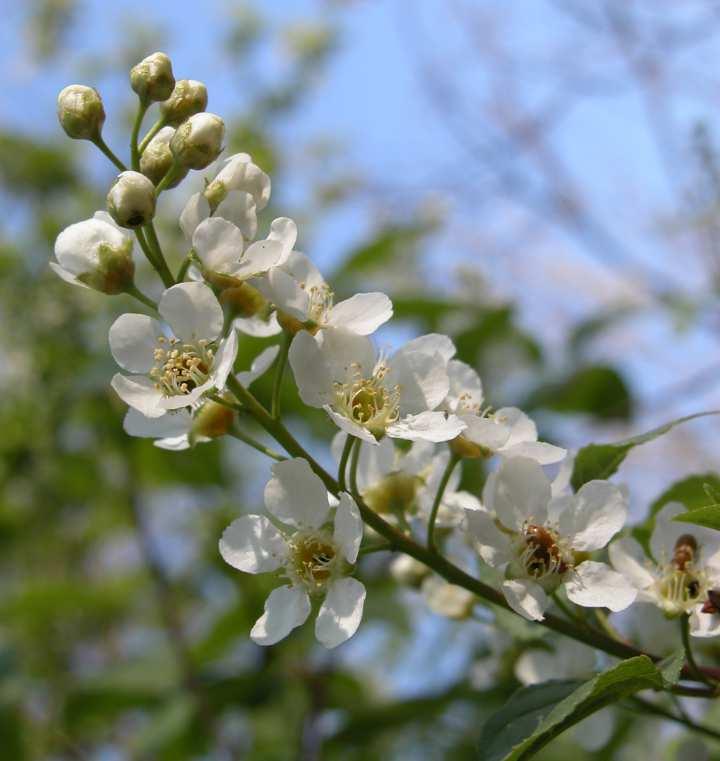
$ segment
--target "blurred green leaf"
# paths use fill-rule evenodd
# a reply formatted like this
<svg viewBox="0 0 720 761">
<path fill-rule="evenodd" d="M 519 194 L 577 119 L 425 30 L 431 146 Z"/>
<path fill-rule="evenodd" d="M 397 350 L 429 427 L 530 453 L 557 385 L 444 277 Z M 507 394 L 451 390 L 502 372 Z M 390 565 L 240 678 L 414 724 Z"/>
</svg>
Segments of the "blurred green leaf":
<svg viewBox="0 0 720 761">
<path fill-rule="evenodd" d="M 591 444 L 580 449 L 575 459 L 571 481 L 573 489 L 577 490 L 588 481 L 596 479 L 607 479 L 615 473 L 629 452 L 635 447 L 651 441 L 665 434 L 678 425 L 702 417 L 720 414 L 720 411 L 707 411 L 683 417 L 665 424 L 646 433 L 612 444 Z"/>
<path fill-rule="evenodd" d="M 715 504 L 686 512 L 674 517 L 673 520 L 679 522 L 684 522 L 709 528 L 716 530 L 720 530 L 720 504 Z"/>
</svg>

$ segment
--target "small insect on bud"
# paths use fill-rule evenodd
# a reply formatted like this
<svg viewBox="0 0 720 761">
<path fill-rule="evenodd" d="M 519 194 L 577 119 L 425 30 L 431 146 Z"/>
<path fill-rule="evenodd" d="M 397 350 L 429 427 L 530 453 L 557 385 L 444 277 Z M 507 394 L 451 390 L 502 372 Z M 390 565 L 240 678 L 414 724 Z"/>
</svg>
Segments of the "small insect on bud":
<svg viewBox="0 0 720 761">
<path fill-rule="evenodd" d="M 165 101 L 172 93 L 175 86 L 175 81 L 172 70 L 172 65 L 168 56 L 161 52 L 156 52 L 142 60 L 131 69 L 130 76 L 131 87 L 137 94 L 142 102 L 147 104 L 153 101 Z"/>
<path fill-rule="evenodd" d="M 150 179 L 153 184 L 158 185 L 174 164 L 174 158 L 170 149 L 170 143 L 175 132 L 173 127 L 164 127 L 155 135 L 147 146 L 140 159 L 140 169 L 143 174 Z M 172 181 L 166 186 L 172 188 L 179 184 L 186 175 L 188 170 L 173 172 Z"/>
<path fill-rule="evenodd" d="M 179 166 L 198 170 L 206 168 L 218 157 L 222 149 L 225 130 L 224 122 L 219 116 L 204 112 L 193 115 L 178 127 L 170 143 L 170 148 Z"/>
<path fill-rule="evenodd" d="M 190 117 L 205 110 L 207 106 L 208 96 L 206 87 L 202 82 L 184 79 L 177 81 L 171 95 L 159 106 L 161 114 L 166 124 L 176 127 Z"/>
<path fill-rule="evenodd" d="M 59 93 L 57 103 L 57 113 L 60 124 L 68 136 L 73 139 L 95 140 L 99 138 L 105 119 L 105 112 L 100 94 L 93 88 L 87 86 L 74 84 L 66 87 Z"/>
<path fill-rule="evenodd" d="M 107 210 L 118 225 L 125 228 L 135 228 L 146 224 L 154 218 L 156 200 L 154 184 L 144 175 L 134 171 L 126 171 L 119 175 L 111 187 L 107 197 Z"/>
<path fill-rule="evenodd" d="M 697 541 L 691 534 L 683 534 L 677 540 L 674 547 L 672 563 L 679 571 L 685 571 L 687 565 L 693 563 L 697 547 Z"/>
</svg>

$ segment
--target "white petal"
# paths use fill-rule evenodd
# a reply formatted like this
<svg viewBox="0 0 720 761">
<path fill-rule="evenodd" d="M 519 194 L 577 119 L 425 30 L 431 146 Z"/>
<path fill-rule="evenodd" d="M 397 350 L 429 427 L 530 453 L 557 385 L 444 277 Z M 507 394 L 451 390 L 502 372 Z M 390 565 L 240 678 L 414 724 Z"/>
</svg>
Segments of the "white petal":
<svg viewBox="0 0 720 761">
<path fill-rule="evenodd" d="M 606 481 L 595 480 L 585 484 L 575 495 L 574 508 L 563 515 L 560 522 L 561 532 L 569 538 L 573 549 L 584 551 L 591 551 L 603 548 L 617 532 L 621 530 L 627 518 L 628 509 L 626 496 L 618 487 Z"/>
<path fill-rule="evenodd" d="M 264 494 L 265 504 L 269 512 L 285 523 L 305 529 L 320 527 L 325 521 L 329 512 L 328 493 L 321 479 L 313 473 L 306 459 L 295 458 L 274 464 L 272 468 L 273 478 L 267 483 Z"/>
<path fill-rule="evenodd" d="M 322 275 L 312 262 L 308 256 L 296 251 L 292 251 L 288 256 L 282 267 L 283 271 L 299 283 L 304 284 L 304 287 L 309 291 L 314 288 L 319 288 L 326 285 L 325 281 Z"/>
<path fill-rule="evenodd" d="M 71 225 L 63 230 L 56 239 L 54 250 L 56 259 L 62 268 L 73 274 L 78 275 L 91 271 L 99 262 L 99 247 L 103 244 L 116 248 L 121 248 L 127 244 L 128 237 L 117 227 L 99 219 L 91 218 Z"/>
<path fill-rule="evenodd" d="M 551 495 L 550 483 L 540 465 L 534 461 L 523 458 L 504 461 L 498 470 L 494 479 L 491 501 L 498 518 L 505 527 L 515 530 L 520 530 L 525 522 L 529 520 L 534 523 L 543 525 L 547 516 L 547 506 Z"/>
<path fill-rule="evenodd" d="M 168 323 L 177 337 L 186 342 L 193 342 L 201 339 L 214 340 L 221 334 L 223 326 L 223 314 L 221 306 L 211 289 L 203 283 L 189 282 L 173 286 L 164 292 L 159 302 L 159 312 Z"/>
<path fill-rule="evenodd" d="M 286 262 L 290 256 L 297 240 L 297 225 L 292 219 L 285 217 L 275 218 L 271 224 L 268 239 L 281 243 L 281 255 L 278 264 L 282 264 Z"/>
<path fill-rule="evenodd" d="M 501 449 L 506 442 L 510 433 L 510 429 L 506 426 L 498 422 L 494 417 L 490 418 L 481 417 L 473 414 L 461 414 L 460 417 L 466 425 L 466 429 L 463 433 L 464 438 L 473 443 L 485 448 L 493 453 Z"/>
<path fill-rule="evenodd" d="M 496 411 L 495 416 L 498 420 L 510 428 L 510 435 L 507 443 L 508 447 L 517 445 L 521 443 L 537 441 L 537 429 L 535 423 L 527 415 L 517 408 L 511 407 L 506 407 Z"/>
<path fill-rule="evenodd" d="M 552 496 L 559 496 L 569 489 L 574 465 L 575 456 L 572 452 L 564 458 L 556 475 L 552 483 Z"/>
<path fill-rule="evenodd" d="M 210 379 L 214 388 L 221 391 L 224 389 L 229 375 L 232 370 L 238 351 L 238 341 L 236 331 L 232 330 L 229 334 L 220 344 L 214 359 L 213 367 Z"/>
<path fill-rule="evenodd" d="M 236 271 L 237 276 L 243 278 L 247 278 L 267 272 L 279 262 L 283 252 L 283 247 L 281 242 L 268 239 L 254 242 L 246 250 Z"/>
<path fill-rule="evenodd" d="M 523 442 L 510 446 L 507 443 L 499 449 L 498 454 L 506 458 L 517 457 L 525 457 L 534 460 L 542 465 L 552 464 L 563 460 L 567 453 L 565 449 L 543 442 L 538 442 Z"/>
<path fill-rule="evenodd" d="M 400 407 L 402 414 L 415 414 L 436 408 L 446 397 L 449 387 L 449 382 L 446 369 L 440 354 L 428 354 L 418 351 L 406 351 L 407 345 L 388 360 L 389 371 L 387 378 L 388 387 L 399 386 L 401 392 Z"/>
<path fill-rule="evenodd" d="M 483 406 L 484 398 L 481 379 L 475 370 L 464 362 L 452 359 L 447 363 L 447 370 L 449 381 L 449 388 L 448 397 L 451 402 L 450 410 L 456 411 L 457 402 L 461 396 L 466 404 L 471 405 L 479 409 Z"/>
<path fill-rule="evenodd" d="M 509 562 L 511 558 L 511 542 L 508 535 L 499 530 L 492 515 L 481 509 L 467 509 L 465 513 L 468 531 L 478 544 L 478 551 L 483 561 L 492 567 L 500 567 Z"/>
<path fill-rule="evenodd" d="M 264 374 L 273 364 L 279 351 L 280 346 L 270 346 L 261 352 L 252 362 L 250 370 L 238 373 L 236 377 L 242 385 L 248 386 Z"/>
<path fill-rule="evenodd" d="M 165 414 L 165 409 L 160 406 L 163 396 L 155 387 L 154 383 L 145 375 L 126 376 L 118 373 L 113 376 L 111 385 L 120 398 L 126 403 L 148 417 L 159 417 Z"/>
<path fill-rule="evenodd" d="M 529 580 L 515 579 L 517 580 L 507 580 L 502 583 L 502 590 L 508 603 L 513 610 L 522 616 L 530 620 L 540 621 L 544 619 L 544 613 L 548 606 L 549 602 L 545 592 L 539 584 Z"/>
<path fill-rule="evenodd" d="M 210 207 L 208 202 L 202 193 L 196 193 L 191 196 L 180 215 L 179 222 L 181 228 L 187 240 L 191 241 L 196 228 L 202 221 L 210 216 Z"/>
<path fill-rule="evenodd" d="M 445 366 L 456 353 L 456 349 L 452 341 L 448 336 L 441 334 L 426 334 L 410 341 L 404 345 L 400 351 L 406 353 L 412 353 L 416 352 L 426 354 L 431 356 L 436 354 L 440 355 Z"/>
<path fill-rule="evenodd" d="M 585 607 L 605 607 L 614 612 L 623 610 L 631 605 L 637 597 L 637 590 L 621 575 L 605 564 L 592 561 L 585 561 L 568 574 L 564 582 L 567 595 L 572 602 Z"/>
<path fill-rule="evenodd" d="M 308 321 L 310 309 L 310 301 L 307 290 L 301 286 L 301 283 L 286 272 L 278 267 L 271 270 L 268 275 L 269 292 L 268 297 L 280 310 L 303 322 Z"/>
<path fill-rule="evenodd" d="M 286 540 L 265 516 L 255 515 L 245 515 L 232 522 L 225 530 L 219 542 L 220 554 L 229 565 L 244 572 L 254 574 L 274 571 L 282 566 L 286 559 L 288 551 Z"/>
<path fill-rule="evenodd" d="M 392 317 L 393 309 L 391 300 L 383 293 L 374 292 L 357 294 L 335 305 L 330 311 L 328 321 L 329 325 L 342 328 L 360 335 L 369 335 Z"/>
<path fill-rule="evenodd" d="M 90 287 L 81 281 L 73 274 L 56 263 L 54 262 L 49 262 L 50 268 L 64 281 L 90 290 Z"/>
<path fill-rule="evenodd" d="M 327 648 L 334 648 L 349 639 L 356 631 L 361 621 L 366 593 L 364 585 L 352 577 L 345 577 L 337 580 L 330 585 L 325 599 L 322 604 L 316 621 L 315 632 L 317 640 Z"/>
<path fill-rule="evenodd" d="M 282 329 L 277 320 L 276 313 L 274 312 L 266 319 L 258 315 L 253 316 L 249 318 L 238 318 L 234 320 L 233 327 L 238 331 L 246 335 L 257 337 L 268 337 L 276 335 L 280 333 Z"/>
<path fill-rule="evenodd" d="M 311 608 L 310 601 L 306 592 L 302 587 L 283 586 L 272 591 L 265 602 L 265 611 L 252 628 L 250 636 L 257 644 L 265 646 L 272 645 L 283 639 L 295 628 L 303 624 L 309 615 Z"/>
<path fill-rule="evenodd" d="M 109 342 L 111 351 L 117 363 L 123 368 L 131 372 L 146 373 L 152 368 L 155 362 L 154 353 L 158 346 L 158 338 L 163 336 L 163 331 L 158 321 L 146 315 L 131 313 L 127 313 L 119 316 L 112 325 L 109 331 Z"/>
<path fill-rule="evenodd" d="M 257 211 L 255 201 L 252 195 L 244 191 L 231 190 L 218 206 L 212 216 L 221 218 L 233 223 L 239 229 L 246 240 L 253 240 L 257 233 Z"/>
<path fill-rule="evenodd" d="M 164 450 L 175 451 L 183 451 L 190 448 L 189 436 L 185 433 L 184 435 L 159 439 L 153 442 L 156 447 Z M 210 441 L 204 437 L 203 437 L 196 437 L 196 441 Z"/>
<path fill-rule="evenodd" d="M 464 430 L 465 424 L 455 415 L 446 416 L 444 412 L 436 411 L 429 411 L 414 415 L 408 415 L 387 428 L 387 435 L 396 438 L 411 440 L 420 439 L 433 442 L 444 442 L 455 438 Z"/>
<path fill-rule="evenodd" d="M 337 412 L 325 404 L 324 409 L 333 421 L 343 432 L 356 437 L 369 444 L 377 445 L 378 441 L 372 433 L 344 415 Z"/>
<path fill-rule="evenodd" d="M 344 492 L 340 496 L 339 504 L 336 510 L 334 525 L 334 541 L 340 546 L 347 561 L 352 564 L 356 562 L 363 534 L 363 524 L 358 507 L 350 495 Z"/>
<path fill-rule="evenodd" d="M 132 407 L 128 409 L 124 419 L 123 426 L 126 433 L 131 436 L 147 438 L 161 438 L 176 437 L 187 434 L 192 426 L 192 416 L 188 411 L 182 410 L 175 413 L 162 415 L 161 417 L 148 417 Z"/>
<path fill-rule="evenodd" d="M 610 544 L 608 551 L 611 564 L 628 582 L 638 589 L 646 589 L 652 586 L 655 580 L 654 576 L 648 569 L 644 551 L 636 540 L 628 537 L 619 539 Z"/>
<path fill-rule="evenodd" d="M 236 225 L 224 219 L 216 217 L 211 217 L 200 223 L 193 234 L 192 243 L 194 249 L 206 270 L 229 275 L 234 275 L 239 266 L 244 249 L 244 240 L 242 232 Z"/>
<path fill-rule="evenodd" d="M 289 362 L 291 366 L 300 397 L 305 404 L 315 407 L 321 407 L 332 398 L 332 383 L 334 379 L 330 375 L 330 371 L 321 348 L 315 338 L 305 331 L 301 331 L 294 336 L 289 351 Z"/>
</svg>

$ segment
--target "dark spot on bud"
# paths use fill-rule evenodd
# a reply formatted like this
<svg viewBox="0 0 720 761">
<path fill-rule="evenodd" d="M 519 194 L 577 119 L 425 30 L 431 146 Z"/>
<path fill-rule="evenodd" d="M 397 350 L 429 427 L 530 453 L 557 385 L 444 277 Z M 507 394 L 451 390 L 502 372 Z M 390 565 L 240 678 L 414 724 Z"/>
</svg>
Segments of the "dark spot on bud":
<svg viewBox="0 0 720 761">
<path fill-rule="evenodd" d="M 713 614 L 720 613 L 720 590 L 709 590 L 707 594 L 707 599 L 704 603 L 702 609 L 703 613 Z"/>
</svg>

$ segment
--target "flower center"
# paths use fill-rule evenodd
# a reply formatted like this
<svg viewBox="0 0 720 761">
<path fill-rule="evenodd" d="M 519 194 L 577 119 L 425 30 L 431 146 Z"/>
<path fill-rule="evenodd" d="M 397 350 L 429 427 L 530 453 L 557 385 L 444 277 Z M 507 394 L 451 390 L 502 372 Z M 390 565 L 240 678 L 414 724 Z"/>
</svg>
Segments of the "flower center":
<svg viewBox="0 0 720 761">
<path fill-rule="evenodd" d="M 708 586 L 706 575 L 701 569 L 694 567 L 697 553 L 697 541 L 692 535 L 686 534 L 679 537 L 674 546 L 671 562 L 665 566 L 663 574 L 657 584 L 657 590 L 666 611 L 672 614 L 686 612 L 700 601 L 706 594 Z"/>
<path fill-rule="evenodd" d="M 524 529 L 521 539 L 522 543 L 520 561 L 528 575 L 537 579 L 541 579 L 551 574 L 564 574 L 572 563 L 560 546 L 559 538 L 556 532 L 546 527 L 534 524 L 527 524 Z"/>
<path fill-rule="evenodd" d="M 155 364 L 148 375 L 155 381 L 155 386 L 166 396 L 184 395 L 190 393 L 198 386 L 206 382 L 214 359 L 214 352 L 209 346 L 210 342 L 204 339 L 199 341 L 196 345 L 188 344 L 183 344 L 176 338 L 168 339 L 162 336 L 158 338 L 158 346 L 154 353 Z"/>
<path fill-rule="evenodd" d="M 297 532 L 289 542 L 290 554 L 286 570 L 289 579 L 296 584 L 303 584 L 311 592 L 321 591 L 333 577 L 338 564 L 338 556 L 336 547 L 330 535 L 324 532 Z"/>
<path fill-rule="evenodd" d="M 309 298 L 309 307 L 308 320 L 319 325 L 324 325 L 327 320 L 327 316 L 334 303 L 334 294 L 327 284 L 317 285 L 307 289 L 305 283 L 301 283 L 301 288 L 306 291 Z"/>
<path fill-rule="evenodd" d="M 371 377 L 366 378 L 362 376 L 359 366 L 352 366 L 351 380 L 345 383 L 335 383 L 335 408 L 352 420 L 377 436 L 383 435 L 387 427 L 399 419 L 399 390 L 397 386 L 389 388 L 383 383 L 388 371 L 386 364 L 380 363 Z"/>
</svg>

